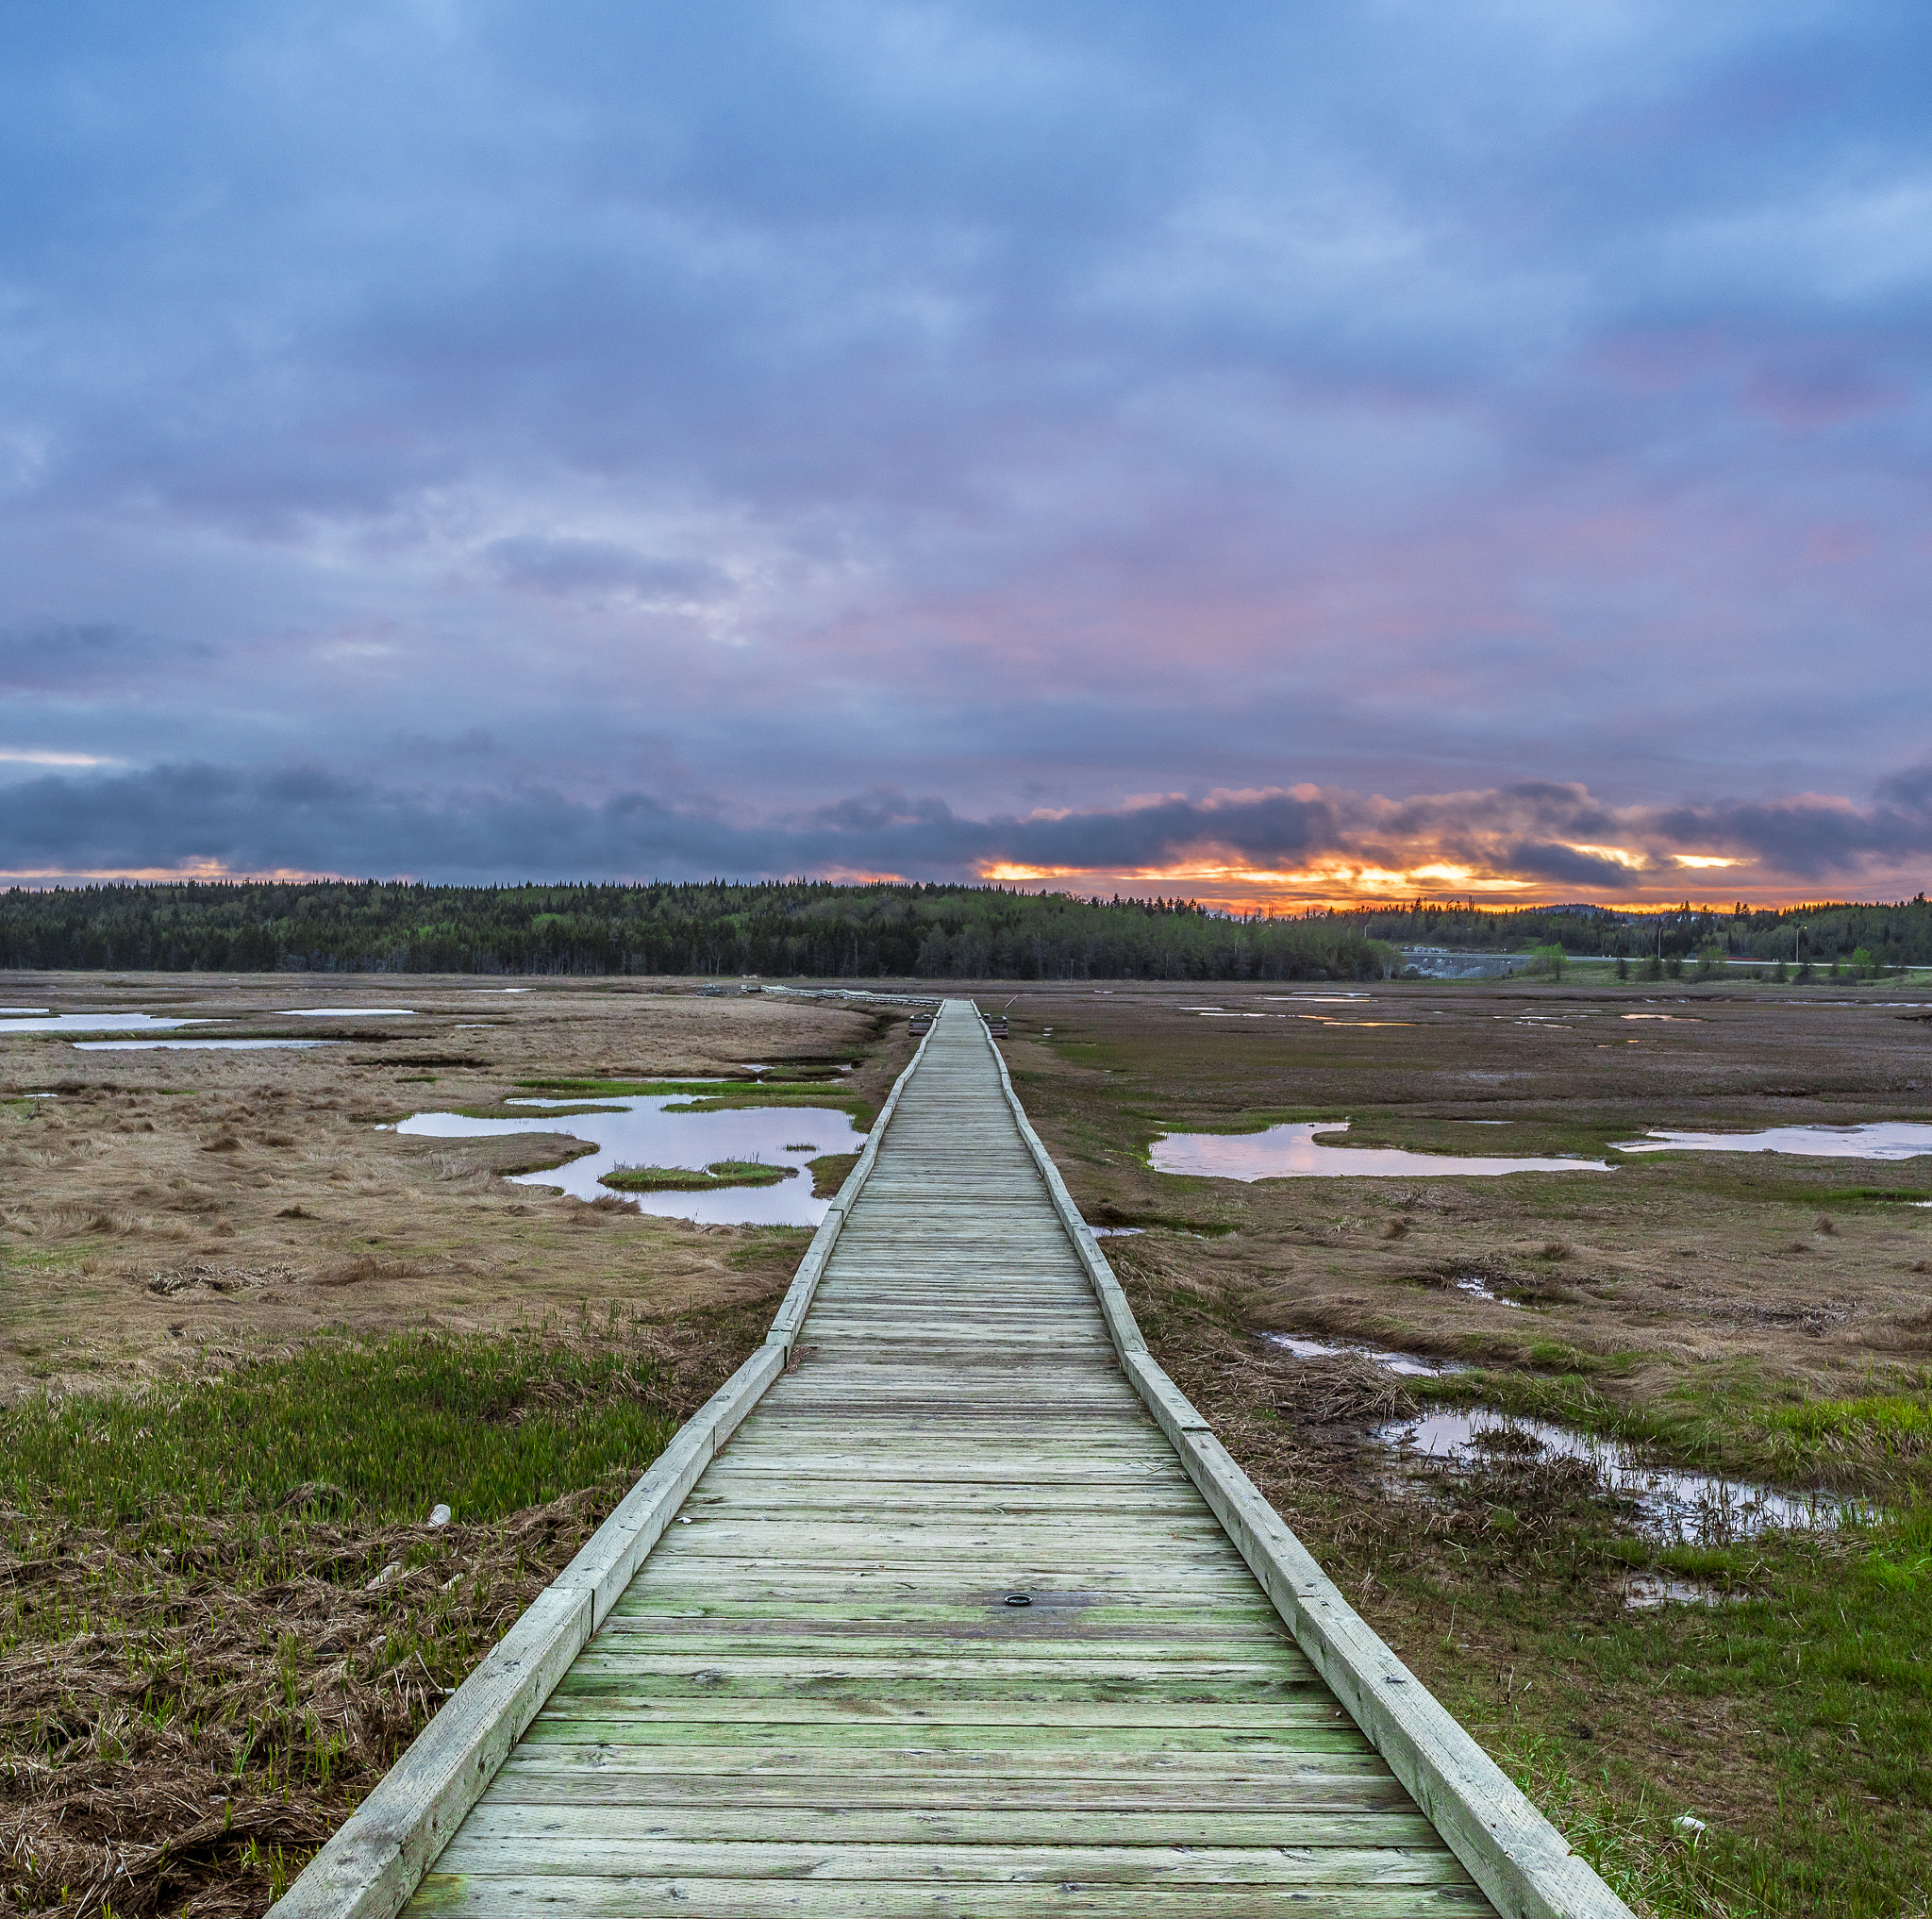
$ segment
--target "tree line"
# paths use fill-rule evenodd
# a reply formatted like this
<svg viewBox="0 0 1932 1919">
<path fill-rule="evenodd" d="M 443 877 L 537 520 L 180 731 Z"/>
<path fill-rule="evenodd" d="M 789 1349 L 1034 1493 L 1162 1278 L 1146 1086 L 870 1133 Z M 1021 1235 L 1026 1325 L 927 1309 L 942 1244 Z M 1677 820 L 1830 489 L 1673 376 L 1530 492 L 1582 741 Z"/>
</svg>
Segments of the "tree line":
<svg viewBox="0 0 1932 1919">
<path fill-rule="evenodd" d="M 1569 956 L 1684 962 L 1711 956 L 1807 966 L 1847 962 L 1858 952 L 1881 967 L 1932 964 L 1932 905 L 1924 894 L 1897 904 L 1818 903 L 1782 909 L 1693 906 L 1639 911 L 1586 904 L 1490 910 L 1469 903 L 1429 903 L 1341 911 L 1334 915 L 1370 938 L 1398 946 L 1523 952 L 1556 946 Z"/>
<path fill-rule="evenodd" d="M 800 882 L 462 887 L 391 882 L 196 882 L 10 890 L 0 896 L 0 967 L 39 970 L 447 973 L 496 975 L 758 975 L 766 976 L 1165 980 L 1378 978 L 1400 970 L 1394 947 L 1343 918 L 1323 915 L 1285 920 L 1227 917 L 1184 900 L 1104 900 L 983 886 Z"/>
</svg>

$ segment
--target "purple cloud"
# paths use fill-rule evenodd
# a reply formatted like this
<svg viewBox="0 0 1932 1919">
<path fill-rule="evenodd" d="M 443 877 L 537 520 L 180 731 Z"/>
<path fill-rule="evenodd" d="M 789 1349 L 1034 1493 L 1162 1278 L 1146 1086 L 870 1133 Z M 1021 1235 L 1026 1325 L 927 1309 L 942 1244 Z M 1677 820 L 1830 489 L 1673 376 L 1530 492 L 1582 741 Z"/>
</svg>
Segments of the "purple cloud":
<svg viewBox="0 0 1932 1919">
<path fill-rule="evenodd" d="M 1563 891 L 1641 892 L 1683 857 L 1740 859 L 1791 887 L 1867 881 L 1922 857 L 1913 809 L 1872 775 L 1924 759 L 1932 314 L 1923 11 L 1720 0 L 1703 9 L 1484 13 L 929 6 L 403 9 L 351 3 L 295 22 L 215 3 L 149 26 L 85 4 L 0 24 L 0 165 L 30 186 L 0 210 L 0 815 L 15 843 L 120 844 L 102 788 L 35 784 L 48 754 L 127 766 L 189 835 L 336 870 L 496 871 L 478 833 L 546 817 L 562 837 L 541 863 L 694 859 L 1108 867 L 1437 859 Z M 329 766 L 339 801 L 267 797 L 262 766 Z M 183 765 L 233 784 L 192 796 Z"/>
</svg>

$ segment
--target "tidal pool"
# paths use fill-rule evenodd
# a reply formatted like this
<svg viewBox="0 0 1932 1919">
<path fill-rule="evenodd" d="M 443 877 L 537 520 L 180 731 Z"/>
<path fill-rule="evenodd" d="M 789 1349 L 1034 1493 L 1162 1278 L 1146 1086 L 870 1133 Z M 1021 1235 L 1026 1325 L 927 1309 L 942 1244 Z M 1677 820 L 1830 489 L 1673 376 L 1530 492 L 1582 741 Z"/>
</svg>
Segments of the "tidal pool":
<svg viewBox="0 0 1932 1919">
<path fill-rule="evenodd" d="M 1771 1527 L 1827 1529 L 1869 1512 L 1867 1505 L 1828 1493 L 1788 1493 L 1740 1480 L 1644 1462 L 1631 1447 L 1551 1422 L 1479 1410 L 1439 1410 L 1378 1428 L 1375 1438 L 1400 1454 L 1466 1466 L 1486 1451 L 1526 1457 L 1571 1459 L 1591 1465 L 1606 1491 L 1635 1503 L 1644 1529 L 1674 1543 L 1715 1543 L 1756 1535 Z"/>
<path fill-rule="evenodd" d="M 814 1197 L 807 1162 L 817 1157 L 858 1151 L 866 1139 L 839 1110 L 775 1106 L 697 1112 L 674 1110 L 691 1104 L 690 1093 L 599 1099 L 595 1110 L 582 1110 L 584 1100 L 516 1097 L 504 1104 L 536 1109 L 528 1118 L 481 1119 L 450 1112 L 418 1112 L 394 1126 L 401 1134 L 450 1138 L 489 1137 L 550 1131 L 591 1143 L 598 1150 L 557 1168 L 514 1176 L 514 1183 L 557 1187 L 585 1201 L 610 1195 L 600 1176 L 621 1165 L 701 1169 L 724 1160 L 756 1160 L 797 1169 L 795 1175 L 768 1187 L 724 1187 L 714 1190 L 623 1193 L 647 1213 L 707 1224 L 818 1226 L 830 1201 Z M 566 1113 L 541 1110 L 575 1108 Z"/>
<path fill-rule="evenodd" d="M 1417 1153 L 1396 1148 L 1328 1146 L 1317 1143 L 1316 1135 L 1347 1131 L 1348 1121 L 1278 1125 L 1256 1133 L 1234 1135 L 1174 1133 L 1156 1140 L 1149 1154 L 1152 1166 L 1161 1173 L 1232 1179 L 1251 1183 L 1264 1178 L 1327 1176 L 1482 1176 L 1522 1172 L 1607 1172 L 1614 1170 L 1603 1162 L 1577 1159 L 1471 1156 Z"/>
<path fill-rule="evenodd" d="M 51 1033 L 105 1031 L 160 1032 L 208 1022 L 205 1019 L 179 1017 L 158 1017 L 142 1012 L 115 1013 L 68 1013 L 0 1018 L 0 1038 L 24 1033 Z"/>
<path fill-rule="evenodd" d="M 1819 1126 L 1797 1126 L 1770 1128 L 1751 1133 L 1697 1132 L 1657 1129 L 1638 1141 L 1617 1143 L 1615 1150 L 1632 1154 L 1676 1150 L 1772 1152 L 1808 1157 L 1848 1158 L 1894 1162 L 1932 1152 L 1932 1123 L 1881 1122 L 1838 1128 Z"/>
</svg>

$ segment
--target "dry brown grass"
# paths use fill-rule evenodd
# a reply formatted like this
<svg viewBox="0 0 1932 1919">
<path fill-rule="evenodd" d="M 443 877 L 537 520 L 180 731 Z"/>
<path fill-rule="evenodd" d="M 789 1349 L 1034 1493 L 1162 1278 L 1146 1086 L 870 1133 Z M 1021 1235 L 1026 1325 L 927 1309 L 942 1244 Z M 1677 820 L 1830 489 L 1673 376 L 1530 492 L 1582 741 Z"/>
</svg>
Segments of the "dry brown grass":
<svg viewBox="0 0 1932 1919">
<path fill-rule="evenodd" d="M 1653 1126 L 1741 1129 L 1786 1124 L 1837 1125 L 1932 1115 L 1932 1029 L 1888 1008 L 1726 993 L 1392 984 L 1346 1008 L 1271 1000 L 1280 989 L 1217 989 L 1207 1000 L 1290 1014 L 1266 1021 L 1205 1019 L 1180 1010 L 1197 992 L 1029 993 L 1018 1008 L 1008 1055 L 1021 1091 L 1089 1217 L 1101 1224 L 1171 1224 L 1170 1263 L 1239 1299 L 1238 1319 L 1254 1327 L 1357 1340 L 1488 1365 L 1555 1371 L 1579 1364 L 1607 1395 L 1633 1405 L 1748 1376 L 1754 1392 L 1827 1398 L 1917 1376 L 1932 1360 L 1932 1212 L 1861 1196 L 1858 1188 L 1932 1192 L 1925 1163 L 1846 1162 L 1754 1155 L 1645 1157 L 1616 1172 L 1465 1180 L 1334 1178 L 1236 1182 L 1173 1178 L 1150 1172 L 1142 1153 L 1158 1130 L 1226 1129 L 1286 1118 L 1350 1118 L 1348 1143 L 1469 1153 L 1592 1153 Z M 1517 1311 L 1456 1289 L 1464 1276 L 1523 1304 Z M 1331 1026 L 1301 1013 L 1385 1021 L 1375 1026 Z M 1671 1019 L 1627 1023 L 1623 1014 L 1663 1010 Z"/>
<path fill-rule="evenodd" d="M 592 1149 L 557 1134 L 458 1141 L 403 1137 L 375 1128 L 418 1109 L 493 1107 L 527 1077 L 728 1076 L 741 1061 L 865 1058 L 839 1088 L 878 1101 L 910 1052 L 902 1021 L 886 1027 L 869 1013 L 761 996 L 708 998 L 663 982 L 542 981 L 525 993 L 491 994 L 471 979 L 102 977 L 15 975 L 8 992 L 22 1003 L 70 1010 L 139 1010 L 213 1019 L 208 1034 L 288 1033 L 345 1043 L 308 1051 L 77 1053 L 65 1038 L 0 1038 L 0 1405 L 40 1389 L 66 1392 L 190 1375 L 341 1327 L 373 1338 L 405 1326 L 482 1333 L 613 1304 L 663 1315 L 743 1298 L 795 1263 L 804 1236 L 782 1229 L 702 1228 L 647 1216 L 614 1195 L 590 1204 L 503 1179 Z M 273 1019 L 273 1009 L 333 1004 L 413 1006 L 419 1018 L 375 1022 Z"/>
</svg>

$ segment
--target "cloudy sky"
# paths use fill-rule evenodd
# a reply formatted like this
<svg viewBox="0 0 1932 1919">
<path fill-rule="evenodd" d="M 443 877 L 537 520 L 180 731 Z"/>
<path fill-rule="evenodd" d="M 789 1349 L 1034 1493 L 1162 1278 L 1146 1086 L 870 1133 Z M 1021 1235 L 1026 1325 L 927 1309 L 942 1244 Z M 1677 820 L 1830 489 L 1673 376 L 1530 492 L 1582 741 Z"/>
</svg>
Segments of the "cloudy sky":
<svg viewBox="0 0 1932 1919">
<path fill-rule="evenodd" d="M 1932 12 L 1909 2 L 1357 0 L 1357 4 L 518 4 L 458 0 L 144 6 L 75 1 L 0 21 L 0 876 L 341 873 L 455 879 L 820 875 L 999 877 L 1275 904 L 1423 890 L 1529 900 L 1904 896 L 1932 877 Z"/>
</svg>

